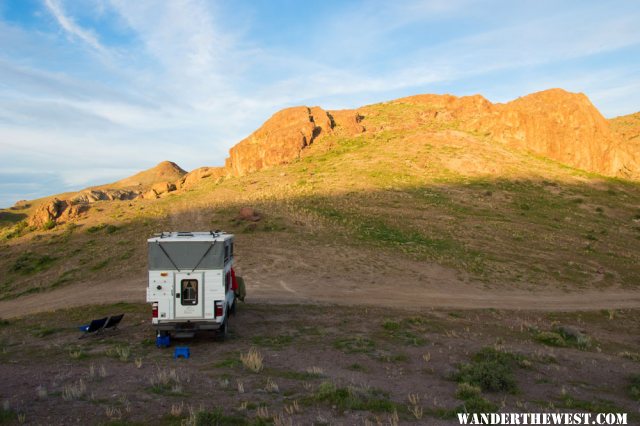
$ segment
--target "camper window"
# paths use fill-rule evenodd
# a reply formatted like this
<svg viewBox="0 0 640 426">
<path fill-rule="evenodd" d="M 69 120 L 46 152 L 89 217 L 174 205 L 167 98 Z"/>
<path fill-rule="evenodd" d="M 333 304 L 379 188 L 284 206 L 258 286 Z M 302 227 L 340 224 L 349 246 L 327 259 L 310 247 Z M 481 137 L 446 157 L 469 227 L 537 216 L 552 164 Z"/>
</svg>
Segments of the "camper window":
<svg viewBox="0 0 640 426">
<path fill-rule="evenodd" d="M 194 279 L 185 279 L 181 281 L 181 305 L 198 305 L 198 281 Z"/>
<path fill-rule="evenodd" d="M 224 259 L 225 263 L 229 260 L 230 253 L 230 249 L 229 245 L 226 245 L 225 248 L 225 255 Z"/>
</svg>

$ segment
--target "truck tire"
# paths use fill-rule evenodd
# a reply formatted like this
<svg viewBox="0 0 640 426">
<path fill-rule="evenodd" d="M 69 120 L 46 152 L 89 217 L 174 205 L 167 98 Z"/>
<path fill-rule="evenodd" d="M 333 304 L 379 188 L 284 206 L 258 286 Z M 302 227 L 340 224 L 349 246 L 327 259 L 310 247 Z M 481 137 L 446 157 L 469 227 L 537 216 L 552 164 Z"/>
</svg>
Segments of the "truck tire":
<svg viewBox="0 0 640 426">
<path fill-rule="evenodd" d="M 219 329 L 216 331 L 215 340 L 219 341 L 221 342 L 226 340 L 228 332 L 228 319 L 229 319 L 228 315 L 227 315 Z"/>
</svg>

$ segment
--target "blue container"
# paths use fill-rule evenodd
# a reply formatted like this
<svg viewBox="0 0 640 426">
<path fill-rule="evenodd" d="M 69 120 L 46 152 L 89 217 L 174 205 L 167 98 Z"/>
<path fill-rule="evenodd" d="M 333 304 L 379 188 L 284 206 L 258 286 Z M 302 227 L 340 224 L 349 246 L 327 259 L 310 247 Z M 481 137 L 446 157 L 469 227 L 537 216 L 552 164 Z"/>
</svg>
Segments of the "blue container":
<svg viewBox="0 0 640 426">
<path fill-rule="evenodd" d="M 160 348 L 163 347 L 169 347 L 170 345 L 170 336 L 168 335 L 164 336 L 157 336 L 156 339 L 156 346 Z"/>
<path fill-rule="evenodd" d="M 79 327 L 79 330 L 83 332 L 87 332 L 90 326 L 91 325 L 84 325 Z"/>
<path fill-rule="evenodd" d="M 189 347 L 184 346 L 182 347 L 176 347 L 174 351 L 174 359 L 178 359 L 180 357 L 187 359 L 190 357 L 190 351 Z"/>
</svg>

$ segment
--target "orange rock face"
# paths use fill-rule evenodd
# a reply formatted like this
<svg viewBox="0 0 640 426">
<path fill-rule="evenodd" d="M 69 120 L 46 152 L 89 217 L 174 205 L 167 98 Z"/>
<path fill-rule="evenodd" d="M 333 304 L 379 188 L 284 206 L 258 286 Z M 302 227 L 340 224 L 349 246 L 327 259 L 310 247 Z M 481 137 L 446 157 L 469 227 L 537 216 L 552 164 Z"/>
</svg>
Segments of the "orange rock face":
<svg viewBox="0 0 640 426">
<path fill-rule="evenodd" d="M 313 143 L 314 139 L 324 133 L 330 133 L 332 129 L 332 121 L 325 111 L 317 107 L 312 108 L 304 107 L 295 107 L 281 110 L 273 116 L 251 135 L 230 149 L 230 156 L 224 165 L 229 175 L 239 176 L 268 167 L 286 163 L 298 158 L 302 149 Z"/>
<path fill-rule="evenodd" d="M 618 176 L 636 179 L 640 177 L 638 164 L 606 120 L 583 93 L 575 94 L 559 89 L 553 89 L 522 97 L 506 104 L 494 106 L 496 112 L 488 120 L 484 120 L 481 126 L 484 130 L 489 132 L 494 140 L 525 149 L 539 155 L 544 156 L 574 167 L 611 176 Z"/>
<path fill-rule="evenodd" d="M 395 104 L 412 105 L 412 115 L 400 117 L 390 125 L 396 130 L 411 129 L 431 123 L 448 126 L 483 135 L 496 142 L 534 153 L 577 168 L 606 175 L 640 179 L 640 165 L 639 160 L 640 142 L 628 143 L 599 112 L 584 94 L 567 92 L 561 89 L 551 89 L 522 97 L 505 104 L 493 104 L 480 95 L 457 97 L 449 95 L 418 95 L 387 102 L 391 107 Z M 317 138 L 327 134 L 351 136 L 364 132 L 376 132 L 387 128 L 367 120 L 368 107 L 356 110 L 325 111 L 318 107 L 293 107 L 278 112 L 247 138 L 231 148 L 225 167 L 226 175 L 239 176 L 271 166 L 287 163 L 299 157 L 301 152 Z M 635 137 L 636 133 L 626 130 Z"/>
<path fill-rule="evenodd" d="M 177 187 L 180 189 L 187 189 L 195 185 L 202 179 L 209 178 L 216 179 L 220 179 L 224 177 L 226 173 L 224 167 L 201 167 L 190 172 L 177 182 Z"/>
</svg>

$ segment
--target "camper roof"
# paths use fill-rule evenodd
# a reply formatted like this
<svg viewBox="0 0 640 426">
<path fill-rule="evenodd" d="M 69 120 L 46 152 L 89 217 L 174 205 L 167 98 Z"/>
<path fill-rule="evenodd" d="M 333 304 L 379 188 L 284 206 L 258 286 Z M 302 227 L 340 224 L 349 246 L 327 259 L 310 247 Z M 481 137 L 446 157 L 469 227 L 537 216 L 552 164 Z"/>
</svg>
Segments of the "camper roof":
<svg viewBox="0 0 640 426">
<path fill-rule="evenodd" d="M 163 232 L 155 235 L 147 241 L 149 242 L 184 242 L 191 241 L 195 242 L 218 241 L 228 240 L 233 238 L 233 234 L 228 234 L 223 231 L 187 232 L 177 231 L 171 232 Z"/>
</svg>

